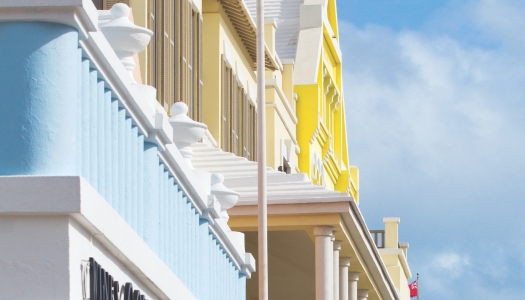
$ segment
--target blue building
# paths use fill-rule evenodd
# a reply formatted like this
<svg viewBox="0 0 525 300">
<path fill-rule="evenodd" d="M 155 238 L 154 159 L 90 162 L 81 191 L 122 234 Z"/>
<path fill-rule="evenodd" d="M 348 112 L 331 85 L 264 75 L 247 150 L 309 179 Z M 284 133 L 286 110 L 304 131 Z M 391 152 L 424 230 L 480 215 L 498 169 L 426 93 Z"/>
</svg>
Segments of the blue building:
<svg viewBox="0 0 525 300">
<path fill-rule="evenodd" d="M 245 253 L 243 235 L 232 231 L 221 216 L 220 203 L 225 191 L 235 198 L 235 193 L 222 186 L 221 177 L 192 169 L 190 143 L 201 138 L 206 126 L 186 117 L 187 107 L 181 103 L 173 104 L 171 119 L 155 99 L 156 91 L 150 86 L 138 84 L 134 78 L 134 56 L 146 47 L 153 32 L 134 25 L 129 19 L 129 9 L 122 5 L 114 6 L 111 13 L 98 12 L 93 2 L 86 0 L 0 1 L 0 290 L 4 299 L 120 299 L 120 294 L 126 299 L 245 299 L 246 280 L 255 269 L 253 255 Z"/>
</svg>

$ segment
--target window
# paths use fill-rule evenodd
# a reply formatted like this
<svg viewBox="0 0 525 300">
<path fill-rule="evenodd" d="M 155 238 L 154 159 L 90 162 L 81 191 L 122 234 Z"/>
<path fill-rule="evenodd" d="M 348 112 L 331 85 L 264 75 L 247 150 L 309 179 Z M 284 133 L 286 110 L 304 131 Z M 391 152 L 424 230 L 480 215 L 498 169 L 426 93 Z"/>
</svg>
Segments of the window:
<svg viewBox="0 0 525 300">
<path fill-rule="evenodd" d="M 221 148 L 225 151 L 231 152 L 236 155 L 241 156 L 253 161 L 256 160 L 256 115 L 256 108 L 249 100 L 246 92 L 231 69 L 224 60 L 222 60 L 221 87 Z"/>
<path fill-rule="evenodd" d="M 117 3 L 124 3 L 128 5 L 129 5 L 128 0 L 92 0 L 92 1 L 97 9 L 100 10 L 107 10 L 111 9 L 112 6 Z"/>
<path fill-rule="evenodd" d="M 197 121 L 202 121 L 202 19 L 200 14 L 194 10 L 191 3 L 186 0 L 148 0 L 148 28 L 154 32 L 152 39 L 148 47 L 148 62 L 147 83 L 157 89 L 157 99 L 168 112 L 174 102 L 183 101 L 189 106 L 189 117 Z"/>
<path fill-rule="evenodd" d="M 185 102 L 189 108 L 189 117 L 197 121 L 202 121 L 202 98 L 203 94 L 202 71 L 202 62 L 203 58 L 202 47 L 202 19 L 200 14 L 194 10 L 190 1 L 186 0 L 147 0 L 147 27 L 154 32 L 147 49 L 148 53 L 147 60 L 146 83 L 157 89 L 157 99 L 164 108 L 169 112 L 173 103 L 179 101 Z M 92 0 L 97 8 L 107 10 L 117 3 L 124 3 L 129 5 L 129 0 Z"/>
</svg>

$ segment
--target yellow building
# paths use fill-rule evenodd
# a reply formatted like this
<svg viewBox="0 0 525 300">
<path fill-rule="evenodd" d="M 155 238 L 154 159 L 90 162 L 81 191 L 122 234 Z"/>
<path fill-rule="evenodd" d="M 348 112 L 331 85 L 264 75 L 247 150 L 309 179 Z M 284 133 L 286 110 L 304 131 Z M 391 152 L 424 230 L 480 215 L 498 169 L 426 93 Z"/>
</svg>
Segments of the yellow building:
<svg viewBox="0 0 525 300">
<path fill-rule="evenodd" d="M 392 264 L 387 267 L 368 230 L 357 205 L 358 193 L 358 170 L 348 165 L 342 81 L 341 56 L 338 44 L 335 1 L 286 0 L 282 1 L 266 1 L 265 35 L 266 49 L 266 90 L 268 193 L 269 289 L 270 299 L 408 299 L 401 294 L 402 286 L 390 277 L 397 269 Z M 246 251 L 257 254 L 257 167 L 255 161 L 255 96 L 256 92 L 255 63 L 255 1 L 203 0 L 204 33 L 204 121 L 209 127 L 210 133 L 204 143 L 193 145 L 195 168 L 225 175 L 225 186 L 240 193 L 241 197 L 236 206 L 228 210 L 230 228 L 246 233 Z M 247 283 L 247 299 L 257 299 L 258 289 L 257 272 Z M 248 107 L 253 114 L 247 114 L 243 107 Z"/>
<path fill-rule="evenodd" d="M 139 53 L 136 59 L 135 80 L 139 83 L 143 83 L 155 87 L 157 92 L 157 99 L 165 110 L 169 114 L 172 104 L 179 101 L 185 102 L 189 108 L 189 114 L 192 119 L 202 122 L 203 82 L 203 64 L 202 59 L 203 45 L 202 0 L 93 0 L 97 8 L 106 10 L 111 8 L 116 3 L 126 3 L 132 10 L 132 19 L 136 25 L 150 29 L 154 33 L 146 50 Z"/>
<path fill-rule="evenodd" d="M 324 186 L 329 189 L 349 193 L 357 202 L 358 198 L 358 169 L 349 165 L 346 135 L 341 57 L 335 1 L 317 0 L 305 2 L 299 6 L 299 17 L 298 32 L 295 36 L 297 49 L 295 57 L 294 84 L 294 90 L 298 97 L 297 113 L 298 117 L 298 140 L 301 151 L 299 158 L 299 165 L 301 172 L 308 173 L 313 183 Z"/>
<path fill-rule="evenodd" d="M 265 29 L 266 55 L 266 92 L 268 189 L 269 299 L 341 299 L 407 299 L 407 280 L 410 276 L 404 244 L 397 242 L 397 227 L 387 222 L 385 243 L 377 245 L 370 233 L 358 207 L 359 187 L 357 168 L 349 166 L 346 136 L 341 58 L 335 0 L 266 0 Z M 155 32 L 153 41 L 139 59 L 140 70 L 136 78 L 157 88 L 159 102 L 168 114 L 172 103 L 182 100 L 188 104 L 190 117 L 208 125 L 208 131 L 202 142 L 194 145 L 193 166 L 197 169 L 224 174 L 225 186 L 240 193 L 240 198 L 236 206 L 228 210 L 230 228 L 245 233 L 246 251 L 257 255 L 257 213 L 256 108 L 255 0 L 205 0 L 199 1 L 129 0 L 135 22 Z M 247 299 L 257 299 L 257 272 L 247 282 Z"/>
<path fill-rule="evenodd" d="M 408 263 L 408 250 L 409 244 L 405 242 L 398 242 L 399 233 L 398 226 L 400 222 L 400 218 L 391 218 L 384 218 L 385 230 L 372 230 L 371 232 L 383 261 L 396 288 L 399 292 L 402 299 L 410 299 L 410 291 L 408 287 L 408 281 L 412 276 Z"/>
</svg>

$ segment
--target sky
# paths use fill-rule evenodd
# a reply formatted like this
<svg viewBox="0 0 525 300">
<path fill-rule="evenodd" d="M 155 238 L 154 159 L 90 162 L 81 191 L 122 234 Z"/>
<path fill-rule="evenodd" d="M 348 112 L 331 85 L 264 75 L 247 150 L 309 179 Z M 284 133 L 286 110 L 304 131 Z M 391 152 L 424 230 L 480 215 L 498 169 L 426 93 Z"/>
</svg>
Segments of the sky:
<svg viewBox="0 0 525 300">
<path fill-rule="evenodd" d="M 420 273 L 421 300 L 459 299 L 464 300 L 525 299 L 525 116 L 525 0 L 338 0 L 338 11 L 340 39 L 343 56 L 344 91 L 350 162 L 360 168 L 360 208 L 370 229 L 383 229 L 382 217 L 400 217 L 400 241 L 409 242 L 408 258 L 413 275 Z"/>
</svg>

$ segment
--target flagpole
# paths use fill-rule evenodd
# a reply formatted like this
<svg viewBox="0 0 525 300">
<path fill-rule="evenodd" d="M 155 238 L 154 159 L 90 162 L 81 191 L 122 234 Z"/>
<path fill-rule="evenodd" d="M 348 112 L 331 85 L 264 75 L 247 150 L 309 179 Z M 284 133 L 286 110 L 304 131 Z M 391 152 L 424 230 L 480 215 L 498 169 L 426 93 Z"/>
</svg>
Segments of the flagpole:
<svg viewBox="0 0 525 300">
<path fill-rule="evenodd" d="M 417 300 L 420 300 L 420 295 L 419 297 L 420 293 L 419 278 L 419 273 L 417 273 L 417 277 L 416 281 L 417 287 Z"/>
<path fill-rule="evenodd" d="M 266 183 L 267 179 L 266 174 L 266 146 L 265 93 L 265 63 L 264 40 L 264 0 L 257 0 L 256 13 L 257 18 L 256 23 L 257 30 L 256 34 L 257 52 L 257 152 L 258 186 L 258 268 L 259 300 L 268 300 L 268 265 L 267 242 L 267 206 Z"/>
</svg>

